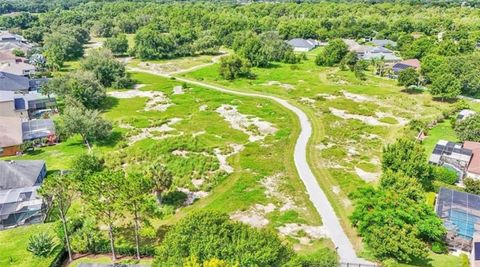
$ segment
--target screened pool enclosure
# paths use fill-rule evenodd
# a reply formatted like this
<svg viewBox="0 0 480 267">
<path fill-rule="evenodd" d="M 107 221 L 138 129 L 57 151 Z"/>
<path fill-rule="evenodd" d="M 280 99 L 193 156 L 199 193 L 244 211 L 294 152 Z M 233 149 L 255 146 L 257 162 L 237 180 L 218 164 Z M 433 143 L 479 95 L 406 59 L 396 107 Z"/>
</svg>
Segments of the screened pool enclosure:
<svg viewBox="0 0 480 267">
<path fill-rule="evenodd" d="M 452 249 L 459 249 L 467 251 L 471 251 L 472 242 L 475 232 L 480 232 L 480 196 L 463 192 L 461 192 L 445 188 L 441 188 L 436 203 L 436 214 L 442 219 L 447 230 L 447 244 Z"/>
</svg>

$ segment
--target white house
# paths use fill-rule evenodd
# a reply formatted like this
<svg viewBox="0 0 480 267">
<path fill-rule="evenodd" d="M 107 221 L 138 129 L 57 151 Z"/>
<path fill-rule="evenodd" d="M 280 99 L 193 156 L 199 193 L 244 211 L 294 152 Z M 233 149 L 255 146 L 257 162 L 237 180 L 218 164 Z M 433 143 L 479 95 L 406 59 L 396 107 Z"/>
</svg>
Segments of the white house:
<svg viewBox="0 0 480 267">
<path fill-rule="evenodd" d="M 305 39 L 297 38 L 286 41 L 288 42 L 286 43 L 292 46 L 294 51 L 297 52 L 307 52 L 313 49 L 319 45 L 319 43 L 317 40 L 311 39 Z"/>
</svg>

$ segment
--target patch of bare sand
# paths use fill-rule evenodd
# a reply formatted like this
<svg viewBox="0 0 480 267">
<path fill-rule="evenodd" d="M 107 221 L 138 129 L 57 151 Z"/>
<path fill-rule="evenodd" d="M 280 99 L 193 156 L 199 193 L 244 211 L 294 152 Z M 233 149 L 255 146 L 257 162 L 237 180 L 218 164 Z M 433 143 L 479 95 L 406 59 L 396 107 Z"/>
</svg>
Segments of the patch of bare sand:
<svg viewBox="0 0 480 267">
<path fill-rule="evenodd" d="M 228 158 L 229 157 L 238 153 L 244 149 L 244 146 L 240 144 L 230 144 L 232 151 L 226 154 L 222 154 L 224 153 L 218 148 L 214 148 L 214 153 L 218 160 L 220 164 L 220 170 L 222 170 L 226 172 L 227 173 L 233 173 L 234 170 L 232 166 L 228 164 L 227 160 Z"/>
<path fill-rule="evenodd" d="M 269 224 L 269 220 L 264 215 L 267 214 L 275 210 L 275 204 L 270 203 L 266 205 L 257 204 L 248 210 L 244 211 L 238 211 L 231 214 L 230 217 L 233 220 L 242 222 L 256 228 L 260 228 L 264 227 Z"/>
<path fill-rule="evenodd" d="M 267 197 L 274 198 L 280 201 L 282 205 L 279 209 L 280 211 L 284 211 L 298 209 L 298 207 L 295 203 L 293 198 L 280 191 L 280 187 L 282 182 L 283 173 L 279 173 L 277 174 L 265 177 L 261 182 L 265 189 L 265 194 Z"/>
<path fill-rule="evenodd" d="M 176 130 L 170 126 L 175 124 L 181 120 L 180 118 L 172 118 L 167 123 L 160 126 L 146 128 L 142 128 L 140 133 L 136 135 L 132 136 L 128 138 L 128 144 L 131 145 L 134 143 L 144 139 L 150 138 L 155 139 L 162 139 L 175 136 L 179 136 L 183 134 L 181 133 L 177 135 L 165 134 L 164 133 L 165 133 L 171 132 Z M 156 133 L 162 133 L 159 137 Z"/>
<path fill-rule="evenodd" d="M 208 192 L 202 191 L 193 191 L 193 192 L 186 188 L 178 188 L 177 190 L 182 192 L 186 194 L 187 196 L 187 197 L 184 202 L 183 205 L 189 205 L 193 204 L 195 200 L 208 196 Z"/>
<path fill-rule="evenodd" d="M 254 117 L 240 113 L 235 106 L 229 105 L 224 104 L 215 110 L 228 122 L 229 122 L 232 128 L 243 132 L 249 136 L 249 141 L 254 142 L 259 140 L 263 140 L 267 135 L 275 133 L 277 130 L 271 122 L 264 121 L 257 117 Z"/>
<path fill-rule="evenodd" d="M 264 83 L 260 85 L 273 86 L 279 86 L 283 88 L 288 90 L 292 90 L 296 88 L 293 85 L 285 83 L 282 83 L 278 81 L 269 81 L 266 83 Z"/>
<path fill-rule="evenodd" d="M 154 110 L 159 111 L 166 111 L 168 107 L 173 105 L 168 97 L 161 92 L 153 91 L 141 91 L 137 89 L 122 91 L 116 91 L 108 92 L 108 95 L 117 98 L 122 99 L 126 99 L 138 97 L 145 97 L 149 99 L 145 106 L 144 111 L 150 111 Z"/>
<path fill-rule="evenodd" d="M 377 173 L 367 172 L 361 169 L 362 168 L 355 167 L 355 173 L 362 179 L 367 182 L 373 182 L 377 180 L 380 176 L 380 173 Z"/>
<path fill-rule="evenodd" d="M 347 113 L 346 111 L 330 107 L 329 109 L 332 114 L 338 117 L 345 119 L 352 119 L 359 120 L 367 124 L 374 126 L 388 126 L 389 124 L 381 122 L 376 118 L 371 116 L 367 116 L 354 114 Z"/>
</svg>

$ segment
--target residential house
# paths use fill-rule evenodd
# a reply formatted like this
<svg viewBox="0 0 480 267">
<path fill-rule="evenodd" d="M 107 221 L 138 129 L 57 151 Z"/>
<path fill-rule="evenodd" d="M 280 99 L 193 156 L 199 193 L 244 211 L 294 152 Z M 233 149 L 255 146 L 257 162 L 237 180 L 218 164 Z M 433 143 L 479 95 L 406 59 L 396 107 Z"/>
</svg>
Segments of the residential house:
<svg viewBox="0 0 480 267">
<path fill-rule="evenodd" d="M 466 109 L 464 109 L 460 111 L 457 117 L 457 120 L 463 120 L 475 114 L 476 114 L 476 112 L 472 110 Z"/>
<path fill-rule="evenodd" d="M 48 144 L 54 144 L 57 139 L 55 129 L 55 125 L 52 119 L 37 119 L 35 120 L 30 120 L 22 123 L 22 133 L 23 141 L 29 141 L 41 139 L 46 138 Z"/>
<path fill-rule="evenodd" d="M 7 161 L 0 161 L 0 230 L 23 225 L 42 222 L 45 218 L 45 206 L 42 198 L 38 195 L 37 191 L 40 187 L 46 175 L 47 171 L 45 161 L 41 160 L 9 160 Z"/>
<path fill-rule="evenodd" d="M 22 76 L 28 76 L 33 74 L 36 72 L 36 68 L 34 65 L 27 63 L 27 61 L 23 59 L 19 58 L 16 59 L 16 60 L 12 62 L 8 62 L 4 63 L 0 62 L 0 72 L 3 72 L 17 75 Z"/>
<path fill-rule="evenodd" d="M 22 52 L 27 53 L 33 46 L 29 44 L 27 40 L 21 36 L 17 34 L 13 34 L 8 32 L 9 31 L 0 31 L 0 52 L 10 51 L 17 50 L 24 51 Z"/>
<path fill-rule="evenodd" d="M 0 156 L 12 156 L 16 154 L 21 152 L 21 146 L 23 142 L 22 119 L 18 117 L 12 116 L 7 117 L 3 116 L 0 116 Z"/>
<path fill-rule="evenodd" d="M 385 39 L 375 39 L 371 41 L 372 44 L 376 46 L 383 47 L 389 46 L 392 47 L 396 47 L 397 45 L 397 43 L 391 40 Z"/>
<path fill-rule="evenodd" d="M 0 31 L 0 42 L 2 43 L 9 42 L 18 43 L 16 42 L 23 43 L 27 43 L 27 41 L 23 36 L 16 34 L 11 33 L 7 31 Z"/>
<path fill-rule="evenodd" d="M 409 59 L 407 60 L 401 61 L 396 63 L 392 66 L 392 70 L 395 75 L 397 75 L 402 71 L 409 68 L 414 68 L 412 69 L 419 70 L 420 68 L 420 61 L 417 59 Z"/>
<path fill-rule="evenodd" d="M 0 91 L 6 91 L 21 92 L 28 93 L 28 92 L 30 88 L 30 82 L 28 78 L 23 76 L 13 74 L 4 72 L 0 72 Z"/>
<path fill-rule="evenodd" d="M 342 39 L 347 46 L 348 46 L 348 50 L 355 53 L 359 56 L 363 56 L 367 50 L 371 48 L 371 46 L 361 45 L 359 43 L 352 39 Z"/>
<path fill-rule="evenodd" d="M 29 115 L 27 109 L 23 107 L 17 105 L 17 99 L 14 97 L 16 96 L 15 92 L 11 91 L 0 91 L 0 116 L 7 117 L 15 117 L 19 118 L 23 121 L 25 121 L 29 119 Z"/>
<path fill-rule="evenodd" d="M 459 179 L 463 178 L 467 174 L 467 170 L 469 166 L 473 154 L 472 150 L 457 143 L 446 141 L 441 139 L 436 145 L 430 157 L 429 162 L 432 164 L 443 166 L 447 168 L 451 169 L 457 172 Z"/>
<path fill-rule="evenodd" d="M 480 142 L 465 141 L 463 145 L 464 148 L 472 151 L 472 156 L 469 164 L 467 168 L 467 177 L 470 177 L 476 179 L 480 179 Z"/>
<path fill-rule="evenodd" d="M 286 41 L 288 42 L 286 43 L 293 47 L 293 50 L 297 52 L 307 52 L 313 49 L 318 46 L 319 46 L 319 42 L 317 40 L 311 39 L 306 39 L 297 38 Z"/>
<path fill-rule="evenodd" d="M 401 61 L 401 58 L 395 55 L 390 49 L 383 47 L 378 46 L 376 47 L 371 47 L 367 48 L 361 57 L 361 59 L 370 61 L 371 60 L 382 60 L 386 62 L 396 62 Z"/>
</svg>

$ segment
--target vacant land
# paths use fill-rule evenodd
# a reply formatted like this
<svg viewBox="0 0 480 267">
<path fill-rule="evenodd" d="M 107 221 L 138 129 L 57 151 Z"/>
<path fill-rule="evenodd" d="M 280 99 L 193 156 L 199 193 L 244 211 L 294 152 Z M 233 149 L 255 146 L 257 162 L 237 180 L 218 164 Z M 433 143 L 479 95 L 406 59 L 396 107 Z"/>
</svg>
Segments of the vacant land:
<svg viewBox="0 0 480 267">
<path fill-rule="evenodd" d="M 309 159 L 319 182 L 331 201 L 344 227 L 357 249 L 361 249 L 361 243 L 349 222 L 348 217 L 352 210 L 352 204 L 348 196 L 366 183 L 375 183 L 380 175 L 381 152 L 384 145 L 407 133 L 407 123 L 414 119 L 433 120 L 445 110 L 451 108 L 451 104 L 434 102 L 429 94 L 408 94 L 392 80 L 375 76 L 368 72 L 366 81 L 359 81 L 351 71 L 342 71 L 337 68 L 318 67 L 312 61 L 318 50 L 308 53 L 308 60 L 296 65 L 274 63 L 268 68 L 253 68 L 257 79 L 240 79 L 228 82 L 218 75 L 218 65 L 210 66 L 182 75 L 186 77 L 243 91 L 257 92 L 284 97 L 304 110 L 312 121 L 314 132 L 309 149 Z"/>
<path fill-rule="evenodd" d="M 49 224 L 34 225 L 26 227 L 21 227 L 9 230 L 0 231 L 0 254 L 0 266 L 10 267 L 29 267 L 33 266 L 40 267 L 48 267 L 57 255 L 60 247 L 59 246 L 53 254 L 46 258 L 36 257 L 31 253 L 27 251 L 27 246 L 31 235 L 33 235 L 46 232 L 54 236 L 54 225 L 49 223 Z"/>
</svg>

